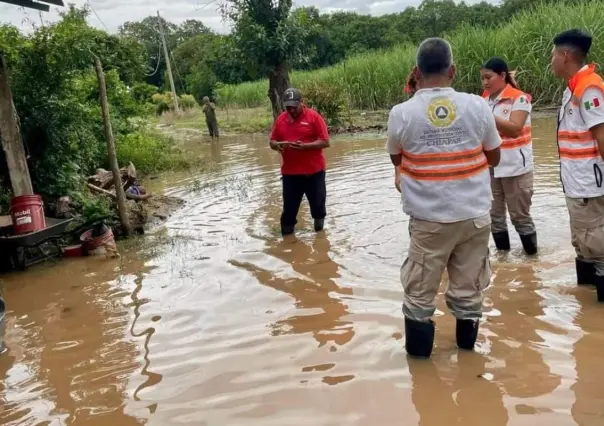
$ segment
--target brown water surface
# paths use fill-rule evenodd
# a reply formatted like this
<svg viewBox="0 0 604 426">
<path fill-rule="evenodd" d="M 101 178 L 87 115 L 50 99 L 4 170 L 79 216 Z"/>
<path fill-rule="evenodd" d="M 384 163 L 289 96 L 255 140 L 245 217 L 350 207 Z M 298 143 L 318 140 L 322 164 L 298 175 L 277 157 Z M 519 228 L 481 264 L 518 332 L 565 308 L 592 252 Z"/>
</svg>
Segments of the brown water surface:
<svg viewBox="0 0 604 426">
<path fill-rule="evenodd" d="M 513 232 L 514 249 L 506 256 L 493 252 L 494 279 L 487 293 L 477 351 L 460 354 L 454 344 L 454 321 L 440 298 L 436 317 L 437 337 L 431 361 L 408 360 L 404 350 L 399 269 L 408 245 L 407 218 L 402 212 L 383 138 L 336 139 L 328 152 L 328 217 L 324 234 L 311 232 L 307 204 L 302 209 L 297 241 L 283 241 L 278 234 L 281 197 L 277 155 L 267 148 L 265 138 L 224 138 L 218 143 L 190 139 L 187 143 L 210 155 L 215 166 L 207 174 L 168 174 L 150 184 L 189 201 L 165 225 L 143 240 L 126 243 L 121 261 L 92 258 L 66 261 L 1 278 L 8 308 L 7 343 L 9 351 L 0 357 L 0 423 L 6 425 L 281 425 L 419 425 L 423 426 L 604 425 L 604 307 L 597 305 L 593 288 L 574 285 L 574 254 L 570 244 L 567 214 L 559 182 L 553 119 L 541 119 L 534 122 L 536 172 L 533 214 L 539 231 L 540 254 L 534 258 L 525 257 Z"/>
</svg>

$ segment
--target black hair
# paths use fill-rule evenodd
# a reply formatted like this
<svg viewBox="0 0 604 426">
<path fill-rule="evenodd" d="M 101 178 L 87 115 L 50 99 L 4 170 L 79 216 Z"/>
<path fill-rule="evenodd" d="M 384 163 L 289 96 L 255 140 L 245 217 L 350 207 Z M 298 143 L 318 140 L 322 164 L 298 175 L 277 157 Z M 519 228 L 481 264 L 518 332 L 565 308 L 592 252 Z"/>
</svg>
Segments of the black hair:
<svg viewBox="0 0 604 426">
<path fill-rule="evenodd" d="M 482 66 L 483 69 L 487 69 L 496 73 L 499 74 L 505 73 L 505 82 L 515 88 L 519 90 L 519 87 L 513 76 L 510 72 L 507 63 L 503 59 L 496 57 L 492 57 L 485 62 Z"/>
<path fill-rule="evenodd" d="M 573 28 L 560 33 L 554 37 L 553 44 L 557 47 L 567 47 L 573 50 L 580 60 L 583 61 L 588 54 L 592 44 L 592 36 L 584 30 Z"/>
<path fill-rule="evenodd" d="M 443 74 L 452 66 L 452 53 L 450 45 L 448 42 L 441 38 L 432 37 L 425 40 L 419 46 L 417 53 L 417 67 L 422 74 L 427 75 Z"/>
</svg>

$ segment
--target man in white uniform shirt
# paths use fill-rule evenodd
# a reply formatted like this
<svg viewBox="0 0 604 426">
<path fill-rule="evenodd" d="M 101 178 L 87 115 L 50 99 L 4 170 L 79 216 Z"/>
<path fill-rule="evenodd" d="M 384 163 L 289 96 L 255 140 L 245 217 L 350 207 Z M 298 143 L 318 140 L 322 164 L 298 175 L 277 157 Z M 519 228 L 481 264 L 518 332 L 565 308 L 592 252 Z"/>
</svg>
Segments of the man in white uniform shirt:
<svg viewBox="0 0 604 426">
<path fill-rule="evenodd" d="M 491 273 L 489 254 L 491 192 L 489 166 L 495 167 L 499 163 L 501 140 L 497 130 L 494 117 L 486 101 L 479 96 L 455 91 L 451 86 L 455 73 L 449 42 L 439 38 L 428 38 L 420 44 L 417 54 L 417 63 L 414 69 L 420 88 L 411 99 L 394 107 L 389 115 L 387 148 L 394 166 L 400 168 L 400 183 L 404 212 L 410 216 L 411 239 L 407 257 L 401 268 L 401 280 L 405 293 L 403 306 L 407 353 L 414 357 L 430 357 L 434 340 L 434 323 L 431 318 L 435 312 L 436 298 L 444 270 L 448 270 L 449 284 L 445 297 L 448 307 L 456 318 L 456 339 L 458 348 L 473 350 L 478 333 L 478 324 L 482 314 L 482 292 L 490 285 Z"/>
<path fill-rule="evenodd" d="M 560 175 L 570 217 L 571 237 L 577 256 L 575 260 L 578 284 L 595 284 L 598 301 L 604 303 L 604 80 L 596 71 L 595 64 L 586 62 L 592 43 L 592 36 L 583 30 L 575 28 L 560 33 L 554 37 L 553 44 L 551 66 L 553 73 L 564 80 L 567 86 L 564 92 L 558 119 L 557 140 L 560 159 Z"/>
</svg>

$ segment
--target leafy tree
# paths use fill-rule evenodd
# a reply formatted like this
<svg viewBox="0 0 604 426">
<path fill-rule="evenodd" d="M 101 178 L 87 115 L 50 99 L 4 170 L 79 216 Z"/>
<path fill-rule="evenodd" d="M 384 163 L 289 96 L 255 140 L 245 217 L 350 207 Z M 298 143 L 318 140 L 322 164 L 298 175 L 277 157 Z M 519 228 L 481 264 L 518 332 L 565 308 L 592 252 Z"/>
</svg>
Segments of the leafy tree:
<svg viewBox="0 0 604 426">
<path fill-rule="evenodd" d="M 149 16 L 139 21 L 133 22 L 129 21 L 123 24 L 119 29 L 119 33 L 123 38 L 127 38 L 135 41 L 139 43 L 144 47 L 148 60 L 146 82 L 154 85 L 158 87 L 167 86 L 165 83 L 166 63 L 163 52 L 159 25 L 161 20 L 167 45 L 169 52 L 174 52 L 177 46 L 201 34 L 210 34 L 211 30 L 200 21 L 191 19 L 185 21 L 179 26 L 156 16 Z"/>
<path fill-rule="evenodd" d="M 292 0 L 226 0 L 222 8 L 223 16 L 233 22 L 234 26 L 233 36 L 240 53 L 239 57 L 248 67 L 251 71 L 266 75 L 269 81 L 268 96 L 271 102 L 274 118 L 283 111 L 281 96 L 290 85 L 289 72 L 293 59 L 303 56 L 309 48 L 305 42 L 309 32 L 301 18 L 303 14 L 291 14 Z"/>
<path fill-rule="evenodd" d="M 191 19 L 185 21 L 178 27 L 176 31 L 177 43 L 179 44 L 184 42 L 199 35 L 204 34 L 209 34 L 213 32 L 200 21 Z"/>
<path fill-rule="evenodd" d="M 11 38 L 2 38 L 0 45 L 8 54 L 11 82 L 15 105 L 20 118 L 22 133 L 35 191 L 47 198 L 55 199 L 60 196 L 79 190 L 82 177 L 105 163 L 105 143 L 98 97 L 98 83 L 92 66 L 94 55 L 98 55 L 103 61 L 114 130 L 117 137 L 135 130 L 128 118 L 141 114 L 141 110 L 132 97 L 125 82 L 141 81 L 144 67 L 144 55 L 140 45 L 91 27 L 86 22 L 88 8 L 78 9 L 72 6 L 62 14 L 62 20 L 57 23 L 38 28 L 30 35 L 17 37 L 10 27 L 0 27 L 0 34 L 12 34 Z M 3 151 L 0 155 L 0 172 L 3 182 L 9 182 Z"/>
</svg>

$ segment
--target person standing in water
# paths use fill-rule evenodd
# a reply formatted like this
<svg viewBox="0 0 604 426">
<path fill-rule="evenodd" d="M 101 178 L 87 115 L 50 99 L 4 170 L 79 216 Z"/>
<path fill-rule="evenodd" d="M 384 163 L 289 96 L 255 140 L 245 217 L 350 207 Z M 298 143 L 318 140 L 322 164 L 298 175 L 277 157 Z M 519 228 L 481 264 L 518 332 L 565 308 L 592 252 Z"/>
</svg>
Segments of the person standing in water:
<svg viewBox="0 0 604 426">
<path fill-rule="evenodd" d="M 520 90 L 505 61 L 496 57 L 486 60 L 481 69 L 481 79 L 484 90 L 483 95 L 493 112 L 498 131 L 502 139 L 500 163 L 495 167 L 490 168 L 492 194 L 493 198 L 491 210 L 492 230 L 493 239 L 498 250 L 510 250 L 510 242 L 506 217 L 506 205 L 512 222 L 519 236 L 525 252 L 530 255 L 537 253 L 537 235 L 535 225 L 530 213 L 533 193 L 533 152 L 531 132 L 531 97 Z"/>
<path fill-rule="evenodd" d="M 406 351 L 411 357 L 429 357 L 433 349 L 435 326 L 432 320 L 436 307 L 436 299 L 445 267 L 449 277 L 449 285 L 445 295 L 447 305 L 456 319 L 456 341 L 459 348 L 473 351 L 478 334 L 479 320 L 482 315 L 483 291 L 490 285 L 491 273 L 489 254 L 491 192 L 488 166 L 497 166 L 500 159 L 500 139 L 492 112 L 485 100 L 479 96 L 456 91 L 451 86 L 455 71 L 450 43 L 440 38 L 428 38 L 419 45 L 414 71 L 419 87 L 411 99 L 395 106 L 389 113 L 386 148 L 394 165 L 400 167 L 401 177 L 403 209 L 410 217 L 410 242 L 407 256 L 401 268 L 400 277 L 404 292 L 403 314 L 405 318 Z"/>
<path fill-rule="evenodd" d="M 551 67 L 553 74 L 564 80 L 567 86 L 564 92 L 558 118 L 557 142 L 560 160 L 560 175 L 569 213 L 572 243 L 576 252 L 576 272 L 578 284 L 595 284 L 599 303 L 604 301 L 604 159 L 604 80 L 595 71 L 595 65 L 586 63 L 586 59 L 592 44 L 592 36 L 581 29 L 571 29 L 554 36 L 551 63 Z"/>
<path fill-rule="evenodd" d="M 270 148 L 281 153 L 283 162 L 281 167 L 283 196 L 283 210 L 280 221 L 282 236 L 293 234 L 297 220 L 297 216 L 304 194 L 307 197 L 314 222 L 314 228 L 316 232 L 323 230 L 326 213 L 326 163 L 322 150 L 330 146 L 327 124 L 322 116 L 314 110 L 304 105 L 301 92 L 293 87 L 285 91 L 283 95 L 283 104 L 286 110 L 277 117 L 273 125 L 269 141 Z"/>
<path fill-rule="evenodd" d="M 215 110 L 215 104 L 210 101 L 209 97 L 205 96 L 203 99 L 204 104 L 202 110 L 205 116 L 207 126 L 209 133 L 212 138 L 219 138 L 219 133 L 216 115 Z"/>
</svg>

